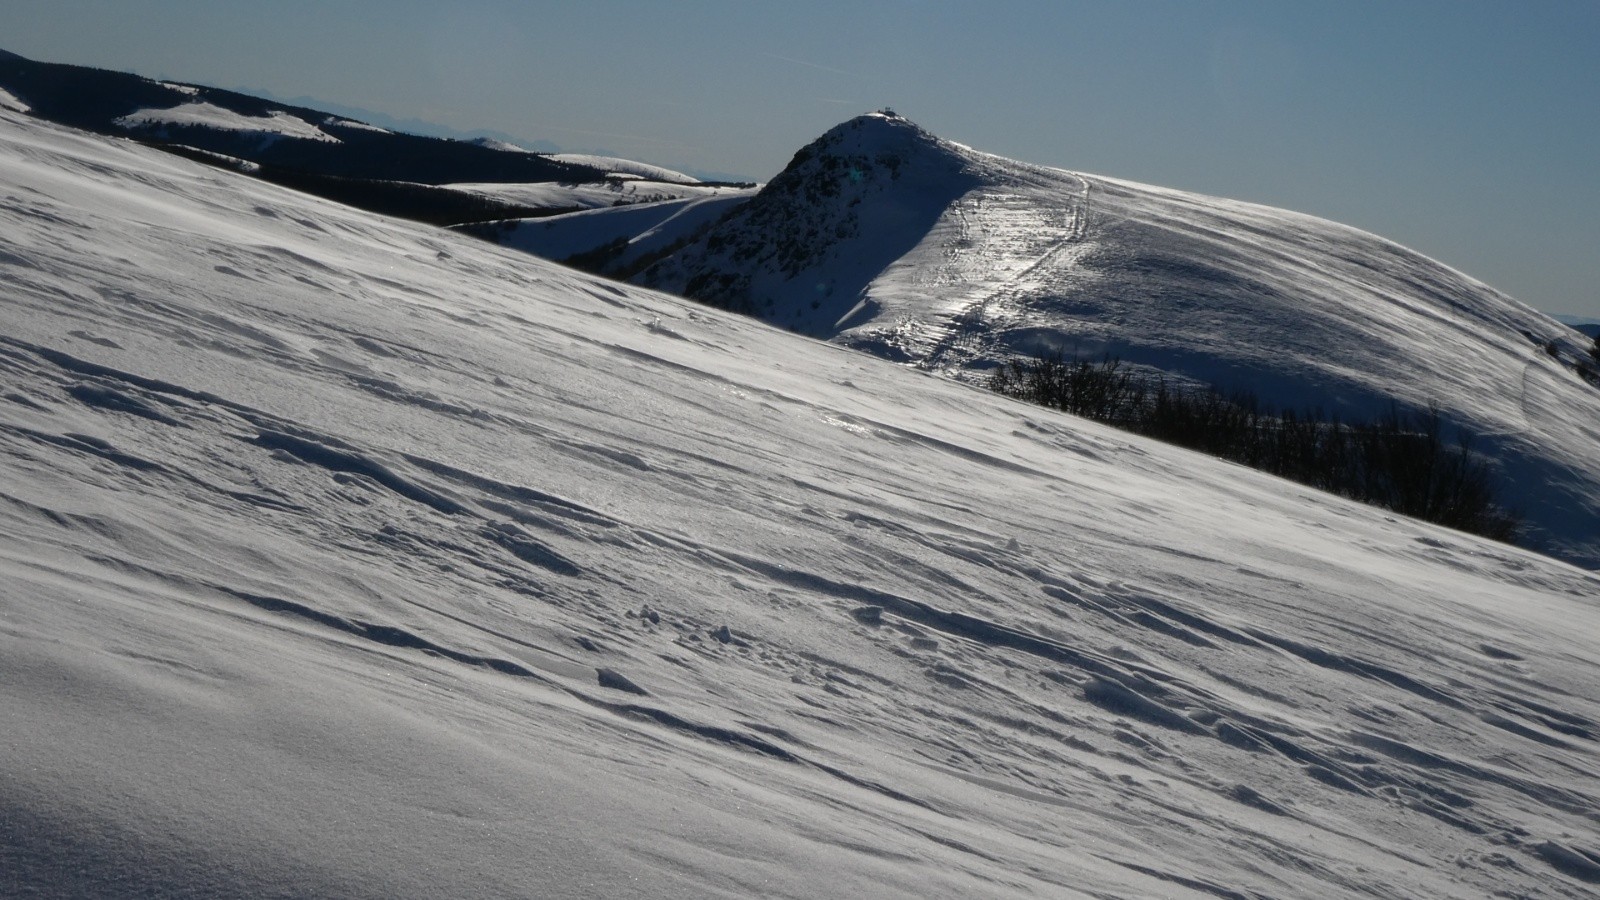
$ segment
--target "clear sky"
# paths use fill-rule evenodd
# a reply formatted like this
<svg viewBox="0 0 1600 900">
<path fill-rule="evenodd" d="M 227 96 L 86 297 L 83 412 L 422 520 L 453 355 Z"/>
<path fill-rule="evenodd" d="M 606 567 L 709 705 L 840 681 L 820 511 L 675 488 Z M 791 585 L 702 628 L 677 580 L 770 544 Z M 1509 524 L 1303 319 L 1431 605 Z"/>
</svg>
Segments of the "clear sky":
<svg viewBox="0 0 1600 900">
<path fill-rule="evenodd" d="M 1121 0 L 882 0 L 786 2 L 763 0 L 454 0 L 7 0 L 0 4 L 0 46 L 34 59 L 84 64 L 290 97 L 306 96 L 466 130 L 489 129 L 570 149 L 601 149 L 650 162 L 764 179 L 778 171 L 798 147 L 851 115 L 888 105 L 941 136 L 1013 158 L 1292 208 L 1365 228 L 1433 256 L 1544 310 L 1600 316 L 1600 0 L 1272 0 L 1265 2 Z"/>
</svg>

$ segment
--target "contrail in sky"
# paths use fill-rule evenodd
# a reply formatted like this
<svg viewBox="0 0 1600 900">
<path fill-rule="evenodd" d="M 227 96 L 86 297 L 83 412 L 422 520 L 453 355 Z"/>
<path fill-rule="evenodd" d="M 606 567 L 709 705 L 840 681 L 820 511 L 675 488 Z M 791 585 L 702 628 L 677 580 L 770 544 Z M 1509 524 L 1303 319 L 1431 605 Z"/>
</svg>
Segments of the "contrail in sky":
<svg viewBox="0 0 1600 900">
<path fill-rule="evenodd" d="M 779 60 L 837 74 L 853 77 L 861 77 L 855 73 L 807 61 L 770 53 L 763 53 L 763 55 Z"/>
</svg>

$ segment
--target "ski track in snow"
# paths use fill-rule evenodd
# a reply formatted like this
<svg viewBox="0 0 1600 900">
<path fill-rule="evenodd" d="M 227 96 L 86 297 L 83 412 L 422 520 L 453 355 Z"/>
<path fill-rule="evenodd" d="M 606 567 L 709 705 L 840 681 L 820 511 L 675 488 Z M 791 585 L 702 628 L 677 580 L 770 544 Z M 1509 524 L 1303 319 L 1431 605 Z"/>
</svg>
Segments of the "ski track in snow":
<svg viewBox="0 0 1600 900">
<path fill-rule="evenodd" d="M 369 216 L 170 158 L 0 114 L 4 295 L 0 353 L 0 702 L 11 737 L 0 742 L 0 888 L 125 893 L 393 896 L 1491 896 L 1582 897 L 1600 886 L 1600 579 L 1567 564 L 1420 524 L 634 288 L 604 283 L 451 235 Z M 1045 266 L 1082 234 L 1066 217 L 1030 257 Z"/>
<path fill-rule="evenodd" d="M 1040 288 L 1041 275 L 1057 276 L 1075 266 L 1082 252 L 1090 211 L 1090 181 L 1077 176 L 1080 188 L 1065 210 L 1041 209 L 1033 199 L 979 190 L 958 202 L 953 211 L 961 222 L 958 238 L 945 244 L 936 280 L 946 283 L 978 284 L 981 295 L 951 315 L 929 350 L 916 355 L 918 367 L 956 375 L 990 351 L 983 338 L 990 333 L 1017 326 L 1023 320 L 1025 299 Z M 964 209 L 973 208 L 983 224 L 984 239 L 980 242 L 971 238 L 972 224 Z M 1035 247 L 1018 248 L 1011 243 L 1021 234 L 1037 240 L 1045 235 L 1043 252 Z M 994 212 L 1014 205 L 1015 213 Z M 1021 269 L 1012 269 L 1018 262 L 1031 259 Z"/>
</svg>

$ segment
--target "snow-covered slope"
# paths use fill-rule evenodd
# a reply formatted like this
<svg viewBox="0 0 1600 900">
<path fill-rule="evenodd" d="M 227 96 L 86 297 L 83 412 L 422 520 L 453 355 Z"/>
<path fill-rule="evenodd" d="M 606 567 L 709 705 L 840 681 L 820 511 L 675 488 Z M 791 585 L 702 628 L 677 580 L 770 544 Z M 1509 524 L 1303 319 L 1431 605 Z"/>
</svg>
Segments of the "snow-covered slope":
<svg viewBox="0 0 1600 900">
<path fill-rule="evenodd" d="M 500 245 L 561 262 L 580 254 L 605 254 L 604 269 L 608 272 L 625 270 L 651 254 L 662 253 L 693 239 L 696 235 L 748 200 L 756 190 L 727 188 L 702 197 L 604 207 L 542 218 L 521 219 L 457 226 L 459 230 L 494 241 Z"/>
<path fill-rule="evenodd" d="M 29 111 L 28 106 L 6 90 L 0 87 L 0 109 L 3 109 L 14 112 L 21 112 L 25 113 Z"/>
<path fill-rule="evenodd" d="M 689 175 L 670 169 L 646 163 L 615 157 L 573 153 L 552 154 L 553 159 L 575 165 L 596 169 L 615 175 L 630 176 L 648 181 L 684 184 L 697 184 L 699 180 Z"/>
<path fill-rule="evenodd" d="M 545 154 L 550 159 L 604 172 L 609 177 L 628 178 L 656 182 L 692 185 L 699 183 L 699 179 L 678 171 L 655 165 L 618 157 L 578 153 Z M 527 153 L 535 152 L 510 142 L 486 137 L 473 139 L 473 143 L 499 150 Z"/>
<path fill-rule="evenodd" d="M 444 186 L 516 205 L 567 210 L 607 209 L 620 206 L 732 196 L 749 196 L 754 190 L 720 185 L 687 184 L 613 178 L 601 181 L 575 182 L 495 183 L 461 183 Z"/>
<path fill-rule="evenodd" d="M 754 314 L 797 331 L 967 379 L 981 378 L 998 360 L 1053 347 L 1095 356 L 1108 351 L 1128 362 L 1230 390 L 1251 389 L 1271 404 L 1325 407 L 1348 417 L 1371 417 L 1395 402 L 1416 409 L 1436 402 L 1447 420 L 1483 436 L 1478 446 L 1498 464 L 1510 501 L 1528 512 L 1530 544 L 1591 567 L 1600 566 L 1600 393 L 1574 370 L 1587 349 L 1573 331 L 1480 282 L 1376 236 L 1307 215 L 1015 162 L 944 141 L 893 114 L 871 114 L 846 122 L 807 147 L 757 197 L 706 236 L 636 277 L 638 282 Z"/>
<path fill-rule="evenodd" d="M 612 285 L 448 233 L 386 221 L 146 149 L 0 113 L 0 845 L 0 894 L 63 896 L 1149 897 L 1590 896 L 1600 883 L 1600 578 L 1538 555 L 1432 528 L 647 291 Z"/>
<path fill-rule="evenodd" d="M 169 108 L 155 108 L 143 109 L 119 118 L 114 122 L 131 130 L 140 129 L 159 134 L 165 126 L 194 127 L 256 135 L 266 139 L 285 137 L 338 143 L 339 139 L 323 131 L 314 124 L 279 110 L 271 110 L 266 115 L 252 116 L 210 103 L 197 101 Z M 363 123 L 350 123 L 361 128 Z"/>
</svg>

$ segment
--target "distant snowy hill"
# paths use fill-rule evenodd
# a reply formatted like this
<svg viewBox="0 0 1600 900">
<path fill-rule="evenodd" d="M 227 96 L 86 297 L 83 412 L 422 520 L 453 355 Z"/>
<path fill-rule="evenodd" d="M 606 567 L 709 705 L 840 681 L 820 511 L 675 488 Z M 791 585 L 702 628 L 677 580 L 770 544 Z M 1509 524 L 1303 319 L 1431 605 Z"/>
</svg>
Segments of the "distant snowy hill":
<svg viewBox="0 0 1600 900">
<path fill-rule="evenodd" d="M 755 188 L 715 188 L 695 186 L 692 191 L 654 182 L 629 181 L 617 185 L 622 198 L 652 198 L 632 204 L 620 198 L 616 203 L 554 216 L 460 225 L 457 230 L 554 261 L 579 261 L 586 270 L 610 273 L 624 272 L 684 244 L 750 199 Z M 575 201 L 603 198 L 604 194 L 579 188 L 568 195 Z M 660 198 L 658 192 L 680 193 L 688 196 Z M 554 199 L 555 193 L 546 189 L 539 194 Z"/>
<path fill-rule="evenodd" d="M 28 106 L 33 114 L 57 122 L 102 133 L 184 145 L 268 165 L 337 178 L 402 181 L 430 185 L 452 182 L 517 182 L 602 180 L 604 173 L 590 167 L 557 161 L 521 150 L 509 151 L 479 144 L 396 132 L 322 112 L 210 87 L 163 82 L 127 73 L 35 61 L 12 55 L 0 59 L 0 86 Z"/>
<path fill-rule="evenodd" d="M 105 134 L 131 137 L 204 161 L 369 210 L 439 225 L 548 215 L 596 206 L 675 199 L 719 193 L 731 186 L 704 185 L 682 172 L 611 157 L 539 154 L 497 139 L 454 140 L 404 133 L 318 110 L 209 87 L 163 82 L 124 73 L 32 61 L 10 54 L 0 57 L 0 106 Z"/>
<path fill-rule="evenodd" d="M 1335 223 L 1286 211 L 1010 161 L 937 138 L 902 118 L 881 112 L 847 121 L 808 146 L 754 198 L 695 241 L 633 278 L 636 282 L 759 316 L 795 331 L 970 380 L 981 379 L 999 360 L 1052 348 L 1094 356 L 1104 353 L 1197 383 L 1252 390 L 1271 404 L 1324 407 L 1346 417 L 1369 417 L 1396 403 L 1412 409 L 1438 404 L 1447 421 L 1481 435 L 1478 447 L 1496 462 L 1512 503 L 1527 511 L 1532 545 L 1588 566 L 1600 566 L 1600 392 L 1575 371 L 1588 350 L 1580 335 L 1496 290 L 1391 242 Z"/>
<path fill-rule="evenodd" d="M 0 110 L 0 623 L 0 893 L 6 896 L 305 897 L 1586 897 L 1600 887 L 1600 577 L 1546 557 L 1431 527 L 639 288 L 609 283 L 447 232 L 381 218 L 175 157 Z"/>
<path fill-rule="evenodd" d="M 454 140 L 409 134 L 305 107 L 208 87 L 157 81 L 130 74 L 33 61 L 9 54 L 0 57 L 0 107 L 31 113 L 53 121 L 106 134 L 133 137 L 202 161 L 375 212 L 443 225 L 545 216 L 589 208 L 716 196 L 740 188 L 732 185 L 709 185 L 674 170 L 618 158 L 576 154 L 544 155 L 496 138 Z"/>
<path fill-rule="evenodd" d="M 620 158 L 589 154 L 561 153 L 555 154 L 550 158 L 576 165 L 599 169 L 610 175 L 619 175 L 635 177 L 648 181 L 684 184 L 698 183 L 698 179 L 686 174 L 662 167 Z"/>
</svg>

